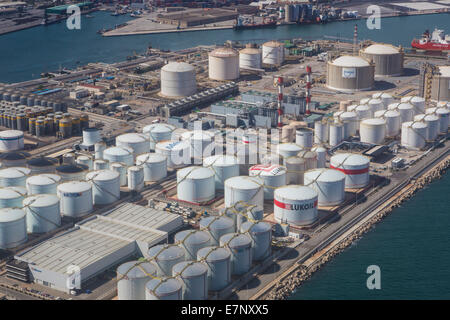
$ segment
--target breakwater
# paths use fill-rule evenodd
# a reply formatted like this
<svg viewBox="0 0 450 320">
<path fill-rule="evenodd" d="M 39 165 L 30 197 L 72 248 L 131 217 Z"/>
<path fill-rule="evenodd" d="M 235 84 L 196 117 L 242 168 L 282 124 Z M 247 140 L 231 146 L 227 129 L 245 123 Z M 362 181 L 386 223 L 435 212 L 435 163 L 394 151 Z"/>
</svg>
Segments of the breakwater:
<svg viewBox="0 0 450 320">
<path fill-rule="evenodd" d="M 414 194 L 432 182 L 442 177 L 446 172 L 450 166 L 450 155 L 445 158 L 430 170 L 414 181 L 409 184 L 399 192 L 397 197 L 392 197 L 390 201 L 382 209 L 378 211 L 366 221 L 342 240 L 327 251 L 319 256 L 309 265 L 305 264 L 299 265 L 287 276 L 283 279 L 275 284 L 271 290 L 263 298 L 276 300 L 288 298 L 296 288 L 300 287 L 303 283 L 309 279 L 313 273 L 317 271 L 335 256 L 342 252 L 353 243 L 359 239 L 385 217 L 404 202 L 414 196 Z"/>
</svg>

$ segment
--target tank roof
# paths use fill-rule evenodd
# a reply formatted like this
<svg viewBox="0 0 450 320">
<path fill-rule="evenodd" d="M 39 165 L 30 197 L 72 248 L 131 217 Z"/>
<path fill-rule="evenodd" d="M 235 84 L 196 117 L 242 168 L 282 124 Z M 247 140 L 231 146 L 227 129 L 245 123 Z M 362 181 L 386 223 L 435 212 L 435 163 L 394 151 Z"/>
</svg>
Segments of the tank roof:
<svg viewBox="0 0 450 320">
<path fill-rule="evenodd" d="M 148 254 L 151 258 L 157 255 L 157 259 L 162 260 L 172 260 L 177 259 L 181 257 L 184 257 L 185 254 L 183 249 L 179 246 L 175 245 L 167 245 L 161 244 L 163 245 L 157 245 L 149 249 Z"/>
<path fill-rule="evenodd" d="M 119 178 L 120 174 L 119 172 L 106 169 L 102 170 L 100 170 L 92 171 L 86 174 L 86 180 L 103 181 L 108 181 L 110 180 Z"/>
<path fill-rule="evenodd" d="M 400 53 L 400 50 L 397 48 L 391 45 L 383 44 L 374 44 L 369 46 L 363 50 L 364 53 L 373 54 L 396 54 Z"/>
<path fill-rule="evenodd" d="M 162 71 L 175 72 L 190 72 L 194 71 L 194 67 L 191 65 L 187 63 L 183 62 L 170 62 L 161 68 Z"/>
<path fill-rule="evenodd" d="M 27 184 L 40 185 L 48 185 L 56 183 L 58 183 L 61 179 L 60 175 L 54 174 L 42 173 L 44 174 L 40 174 L 32 176 L 27 178 L 26 182 Z"/>
<path fill-rule="evenodd" d="M 220 238 L 220 242 L 223 243 L 228 243 L 229 248 L 233 248 L 245 246 L 251 246 L 252 241 L 251 238 L 244 234 L 238 233 L 228 233 L 230 234 L 226 234 L 221 237 Z"/>
<path fill-rule="evenodd" d="M 263 46 L 268 47 L 279 47 L 283 46 L 283 44 L 277 41 L 267 41 L 269 42 L 265 42 L 263 45 Z"/>
<path fill-rule="evenodd" d="M 381 118 L 370 118 L 362 121 L 361 124 L 372 125 L 382 125 L 386 124 L 386 120 L 385 120 Z"/>
<path fill-rule="evenodd" d="M 57 159 L 48 157 L 40 157 L 36 158 L 33 158 L 27 161 L 27 165 L 37 167 L 53 166 L 58 164 L 59 163 Z"/>
<path fill-rule="evenodd" d="M 144 163 L 157 163 L 162 162 L 167 160 L 167 157 L 161 154 L 157 153 L 144 153 L 146 154 L 142 154 L 136 157 L 137 162 Z"/>
<path fill-rule="evenodd" d="M 69 165 L 63 165 L 56 167 L 56 171 L 58 172 L 65 173 L 77 173 L 81 172 L 86 171 L 90 168 L 86 165 L 80 164 L 73 164 Z"/>
<path fill-rule="evenodd" d="M 26 196 L 27 193 L 26 192 L 24 193 L 10 187 L 4 187 L 0 188 L 0 199 L 15 199 L 21 197 Z"/>
<path fill-rule="evenodd" d="M 179 273 L 182 272 L 181 276 L 184 278 L 185 277 L 194 277 L 202 275 L 206 273 L 207 273 L 208 269 L 203 263 L 195 261 L 182 261 L 173 266 L 172 271 L 174 275 Z"/>
<path fill-rule="evenodd" d="M 162 278 L 164 279 L 157 278 L 159 279 L 154 278 L 147 282 L 146 286 L 146 290 L 151 292 L 157 296 L 163 296 L 171 294 L 178 291 L 182 289 L 182 284 L 177 279 L 173 278 Z M 155 290 L 155 292 L 152 291 Z"/>
<path fill-rule="evenodd" d="M 370 159 L 369 158 L 359 154 L 343 153 L 339 153 L 334 155 L 333 155 L 330 160 L 331 161 L 336 162 L 332 164 L 334 165 L 339 164 L 341 165 L 337 167 L 341 167 L 346 165 L 353 166 L 365 165 L 369 165 L 370 161 Z"/>
<path fill-rule="evenodd" d="M 148 137 L 143 134 L 137 133 L 125 133 L 127 134 L 123 134 L 116 137 L 116 141 L 131 143 L 136 143 L 148 141 Z"/>
<path fill-rule="evenodd" d="M 2 139 L 15 138 L 19 137 L 23 137 L 24 133 L 22 131 L 16 130 L 3 130 L 5 131 L 0 131 L 0 138 Z"/>
<path fill-rule="evenodd" d="M 26 213 L 21 209 L 15 208 L 0 208 L 0 223 L 4 223 L 13 222 L 21 219 L 25 217 Z"/>
<path fill-rule="evenodd" d="M 239 55 L 237 54 L 239 53 L 235 50 L 231 48 L 225 47 L 221 47 L 223 48 L 218 48 L 209 53 L 210 56 L 219 57 L 231 57 Z"/>
<path fill-rule="evenodd" d="M 129 278 L 145 278 L 149 276 L 146 274 L 156 274 L 156 268 L 152 263 L 139 261 L 135 260 L 137 261 L 131 261 L 121 264 L 117 269 L 117 274 L 124 276 L 126 275 Z M 145 269 L 145 274 L 144 272 L 142 269 Z"/>
<path fill-rule="evenodd" d="M 65 193 L 71 193 L 84 192 L 88 190 L 92 189 L 92 187 L 90 183 L 85 181 L 70 181 L 68 182 L 62 183 L 57 186 L 57 190 L 58 190 Z"/>
<path fill-rule="evenodd" d="M 260 233 L 267 232 L 271 231 L 272 227 L 271 225 L 265 222 L 260 221 L 256 223 L 250 222 L 252 221 L 246 221 L 248 222 L 244 222 L 241 226 L 241 230 L 242 232 L 246 232 L 248 231 L 252 233 Z"/>
<path fill-rule="evenodd" d="M 205 158 L 203 161 L 203 165 L 206 166 L 229 166 L 239 164 L 237 157 L 229 155 L 216 155 Z"/>
<path fill-rule="evenodd" d="M 214 172 L 212 169 L 204 167 L 196 166 L 192 166 L 184 168 L 178 170 L 177 173 L 177 177 L 181 178 L 192 179 L 204 179 L 209 178 L 214 176 Z"/>
<path fill-rule="evenodd" d="M 154 123 L 156 124 L 151 124 L 144 127 L 143 128 L 143 133 L 149 133 L 147 132 L 158 133 L 171 132 L 176 129 L 173 125 L 168 124 L 164 123 Z"/>
<path fill-rule="evenodd" d="M 312 169 L 305 172 L 305 177 L 307 176 L 310 178 L 314 180 L 328 182 L 340 181 L 345 179 L 345 174 L 340 171 L 332 169 L 324 168 L 319 168 L 315 169 Z"/>
<path fill-rule="evenodd" d="M 10 168 L 1 169 L 0 172 L 0 177 L 9 178 L 17 178 L 25 176 L 29 174 L 31 170 L 27 168 L 23 167 L 8 167 Z"/>
<path fill-rule="evenodd" d="M 370 66 L 370 63 L 365 59 L 361 57 L 355 56 L 350 56 L 346 55 L 338 58 L 333 61 L 332 63 L 337 66 L 346 67 L 363 67 Z"/>
<path fill-rule="evenodd" d="M 234 221 L 230 218 L 225 216 L 218 216 L 220 217 L 214 216 L 208 216 L 210 217 L 205 217 L 200 220 L 200 226 L 202 227 L 206 227 L 218 230 L 226 229 L 231 227 L 234 225 Z"/>
<path fill-rule="evenodd" d="M 318 192 L 313 189 L 307 186 L 299 185 L 286 185 L 288 186 L 283 186 L 276 189 L 275 190 L 275 196 L 279 196 L 290 200 L 309 199 L 312 199 L 318 197 Z"/>
<path fill-rule="evenodd" d="M 249 189 L 249 190 L 261 187 L 261 183 L 258 179 L 257 177 L 241 176 L 236 176 L 225 180 L 225 186 L 227 186 L 242 189 Z"/>
<path fill-rule="evenodd" d="M 261 50 L 257 48 L 245 48 L 239 51 L 240 54 L 248 54 L 252 55 L 261 54 Z"/>
<path fill-rule="evenodd" d="M 230 251 L 222 247 L 213 246 L 210 246 L 202 248 L 197 252 L 197 256 L 199 259 L 204 258 L 207 256 L 206 261 L 210 262 L 223 260 L 228 259 L 229 259 L 231 255 Z"/>
<path fill-rule="evenodd" d="M 51 194 L 39 194 L 37 195 L 33 195 L 28 197 L 24 199 L 23 204 L 25 206 L 30 205 L 28 206 L 37 207 L 45 207 L 57 204 L 59 203 L 59 197 L 55 195 Z"/>
<path fill-rule="evenodd" d="M 29 158 L 31 156 L 29 153 L 21 151 L 12 151 L 14 152 L 9 152 L 1 153 L 0 156 L 0 161 L 3 160 L 21 160 Z"/>
<path fill-rule="evenodd" d="M 131 148 L 124 146 L 116 146 L 105 149 L 103 152 L 103 154 L 112 155 L 123 156 L 128 155 L 133 153 L 133 151 Z"/>
</svg>

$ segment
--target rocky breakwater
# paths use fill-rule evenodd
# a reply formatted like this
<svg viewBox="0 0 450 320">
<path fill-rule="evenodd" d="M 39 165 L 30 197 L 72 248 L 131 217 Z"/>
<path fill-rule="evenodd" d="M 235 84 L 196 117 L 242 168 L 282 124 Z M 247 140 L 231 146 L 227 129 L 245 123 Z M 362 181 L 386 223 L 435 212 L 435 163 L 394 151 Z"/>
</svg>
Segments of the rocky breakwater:
<svg viewBox="0 0 450 320">
<path fill-rule="evenodd" d="M 355 241 L 361 238 L 363 234 L 369 231 L 374 225 L 380 221 L 403 202 L 409 199 L 418 191 L 427 185 L 443 176 L 450 166 L 450 157 L 448 157 L 425 174 L 411 183 L 405 192 L 388 204 L 368 221 L 359 228 L 353 232 L 346 238 L 317 259 L 311 266 L 300 265 L 288 276 L 282 280 L 276 283 L 274 287 L 265 295 L 264 299 L 269 300 L 280 300 L 288 298 L 296 288 L 297 288 L 304 282 L 309 279 L 312 274 L 318 270 L 335 256 L 343 251 Z"/>
</svg>

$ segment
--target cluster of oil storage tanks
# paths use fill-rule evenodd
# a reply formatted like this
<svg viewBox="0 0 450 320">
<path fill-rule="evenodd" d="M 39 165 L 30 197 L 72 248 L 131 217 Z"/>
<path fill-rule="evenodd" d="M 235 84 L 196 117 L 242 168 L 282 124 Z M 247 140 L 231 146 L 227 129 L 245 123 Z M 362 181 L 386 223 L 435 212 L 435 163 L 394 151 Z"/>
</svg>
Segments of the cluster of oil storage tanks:
<svg viewBox="0 0 450 320">
<path fill-rule="evenodd" d="M 314 139 L 316 143 L 326 143 L 333 147 L 348 138 L 358 134 L 361 142 L 373 144 L 383 144 L 387 138 L 395 138 L 400 136 L 402 146 L 411 149 L 423 149 L 427 142 L 435 141 L 439 135 L 447 134 L 450 110 L 447 102 L 441 102 L 427 108 L 424 97 L 410 96 L 404 97 L 397 101 L 389 93 L 375 93 L 372 97 L 361 99 L 357 105 L 346 102 L 341 103 L 340 111 L 335 112 L 332 118 L 325 118 L 315 123 Z"/>
<path fill-rule="evenodd" d="M 200 229 L 196 229 L 180 231 L 175 235 L 173 244 L 158 245 L 149 249 L 144 261 L 130 261 L 119 266 L 117 270 L 118 300 L 204 300 L 208 298 L 208 294 L 218 293 L 232 283 L 232 277 L 238 278 L 251 270 L 253 263 L 264 260 L 271 255 L 272 229 L 270 224 L 261 221 L 263 212 L 253 208 L 240 208 L 239 213 L 234 213 L 226 209 L 221 215 L 206 217 L 200 220 Z"/>
</svg>

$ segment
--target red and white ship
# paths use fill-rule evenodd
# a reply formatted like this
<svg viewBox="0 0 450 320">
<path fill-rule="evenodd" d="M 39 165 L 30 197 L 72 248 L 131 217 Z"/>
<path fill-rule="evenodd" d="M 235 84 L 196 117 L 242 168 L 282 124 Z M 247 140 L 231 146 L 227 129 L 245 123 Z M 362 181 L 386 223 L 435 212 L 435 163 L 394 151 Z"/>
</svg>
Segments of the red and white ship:
<svg viewBox="0 0 450 320">
<path fill-rule="evenodd" d="M 414 48 L 429 51 L 450 51 L 450 35 L 445 35 L 443 30 L 435 29 L 431 35 L 428 30 L 425 31 L 421 39 L 414 39 L 411 44 L 412 48 Z"/>
</svg>

